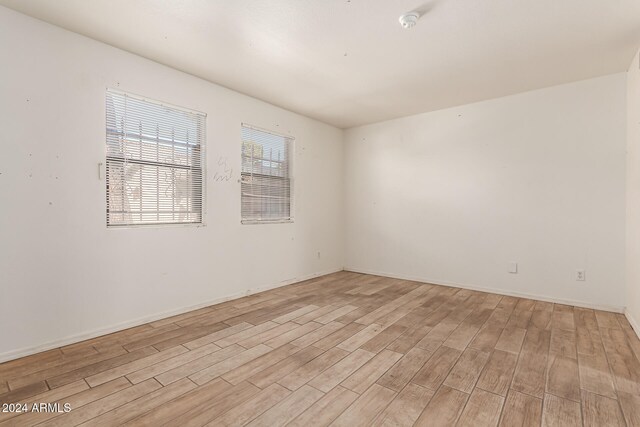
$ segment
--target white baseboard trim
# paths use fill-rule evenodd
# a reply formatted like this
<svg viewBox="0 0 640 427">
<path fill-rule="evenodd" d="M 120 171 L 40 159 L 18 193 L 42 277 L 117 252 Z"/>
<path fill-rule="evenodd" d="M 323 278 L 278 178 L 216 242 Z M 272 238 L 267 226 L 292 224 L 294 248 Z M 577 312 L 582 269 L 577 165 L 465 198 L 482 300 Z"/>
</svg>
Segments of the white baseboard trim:
<svg viewBox="0 0 640 427">
<path fill-rule="evenodd" d="M 134 320 L 128 321 L 64 338 L 40 345 L 11 351 L 0 354 L 0 363 L 39 353 L 45 351 L 65 346 L 130 328 L 184 313 L 231 300 L 255 294 L 322 276 L 338 272 L 344 270 L 342 268 L 322 272 L 314 273 L 275 284 L 249 289 L 239 293 L 224 297 L 220 297 L 204 302 L 189 306 L 139 318 Z"/>
<path fill-rule="evenodd" d="M 414 281 L 430 284 L 438 285 L 492 293 L 509 296 L 538 300 L 548 302 L 574 306 L 618 313 L 625 313 L 625 307 L 595 304 L 587 302 L 556 298 L 540 295 L 517 292 L 513 292 L 501 289 L 449 282 L 438 280 L 432 280 L 422 277 L 418 277 L 407 275 L 381 272 L 363 269 L 345 267 L 344 271 L 349 271 L 353 272 Z"/>
<path fill-rule="evenodd" d="M 623 313 L 630 324 L 632 328 L 640 340 L 640 324 L 631 314 L 626 308 Z"/>
</svg>

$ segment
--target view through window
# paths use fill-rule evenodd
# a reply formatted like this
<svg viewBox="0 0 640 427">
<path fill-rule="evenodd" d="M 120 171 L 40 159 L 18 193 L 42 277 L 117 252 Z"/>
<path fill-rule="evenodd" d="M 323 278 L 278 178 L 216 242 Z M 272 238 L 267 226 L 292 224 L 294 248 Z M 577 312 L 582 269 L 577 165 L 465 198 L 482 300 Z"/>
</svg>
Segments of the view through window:
<svg viewBox="0 0 640 427">
<path fill-rule="evenodd" d="M 107 141 L 106 172 L 107 207 L 107 226 L 168 224 L 201 224 L 203 220 L 204 152 L 206 115 L 166 105 L 129 94 L 108 90 L 106 96 L 106 137 Z"/>
<path fill-rule="evenodd" d="M 292 220 L 291 207 L 291 147 L 293 143 L 293 138 L 259 129 L 243 124 L 242 129 L 241 207 L 241 218 L 243 223 L 262 222 L 279 222 Z"/>
</svg>

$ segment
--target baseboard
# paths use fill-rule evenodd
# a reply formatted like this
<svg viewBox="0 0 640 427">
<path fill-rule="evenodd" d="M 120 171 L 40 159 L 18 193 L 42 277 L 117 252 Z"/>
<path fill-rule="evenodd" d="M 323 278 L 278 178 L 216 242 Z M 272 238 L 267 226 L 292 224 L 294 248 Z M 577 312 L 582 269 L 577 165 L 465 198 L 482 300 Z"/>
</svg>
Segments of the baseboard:
<svg viewBox="0 0 640 427">
<path fill-rule="evenodd" d="M 631 314 L 626 308 L 623 313 L 630 324 L 632 328 L 640 340 L 640 324 Z"/>
<path fill-rule="evenodd" d="M 432 280 L 422 277 L 418 277 L 407 275 L 381 272 L 363 269 L 345 267 L 345 271 L 349 271 L 353 272 L 414 281 L 437 285 L 473 290 L 523 298 L 532 299 L 548 302 L 574 306 L 618 313 L 626 312 L 624 307 L 588 303 L 588 302 L 554 298 L 546 296 L 533 294 L 507 291 L 502 289 L 463 284 L 452 282 L 447 282 L 440 280 Z"/>
<path fill-rule="evenodd" d="M 166 318 L 220 303 L 300 282 L 344 270 L 340 268 L 327 271 L 315 273 L 274 284 L 251 289 L 232 295 L 217 298 L 194 305 L 189 306 L 163 312 L 110 326 L 75 335 L 62 339 L 49 342 L 45 344 L 2 353 L 0 355 L 0 363 L 39 353 L 45 351 L 77 343 L 104 335 L 116 332 Z"/>
</svg>

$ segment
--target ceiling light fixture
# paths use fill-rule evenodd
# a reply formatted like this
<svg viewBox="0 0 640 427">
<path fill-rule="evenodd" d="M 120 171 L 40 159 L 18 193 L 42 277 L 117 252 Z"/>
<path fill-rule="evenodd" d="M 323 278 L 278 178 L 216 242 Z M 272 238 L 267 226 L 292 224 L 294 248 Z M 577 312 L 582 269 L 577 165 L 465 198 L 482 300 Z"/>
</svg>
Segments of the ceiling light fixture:
<svg viewBox="0 0 640 427">
<path fill-rule="evenodd" d="M 399 21 L 401 25 L 404 29 L 408 29 L 411 28 L 416 25 L 417 22 L 420 16 L 418 12 L 409 12 L 404 14 L 399 17 Z"/>
</svg>

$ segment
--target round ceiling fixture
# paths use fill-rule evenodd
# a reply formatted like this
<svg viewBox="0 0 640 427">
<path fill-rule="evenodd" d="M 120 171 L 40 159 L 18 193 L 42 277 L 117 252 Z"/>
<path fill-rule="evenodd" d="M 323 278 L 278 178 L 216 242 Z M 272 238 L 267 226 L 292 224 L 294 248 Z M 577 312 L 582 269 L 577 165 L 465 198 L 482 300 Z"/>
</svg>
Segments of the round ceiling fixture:
<svg viewBox="0 0 640 427">
<path fill-rule="evenodd" d="M 420 16 L 419 13 L 415 12 L 409 12 L 404 14 L 399 17 L 399 21 L 401 25 L 404 29 L 407 29 L 411 28 L 416 25 L 417 22 Z"/>
</svg>

